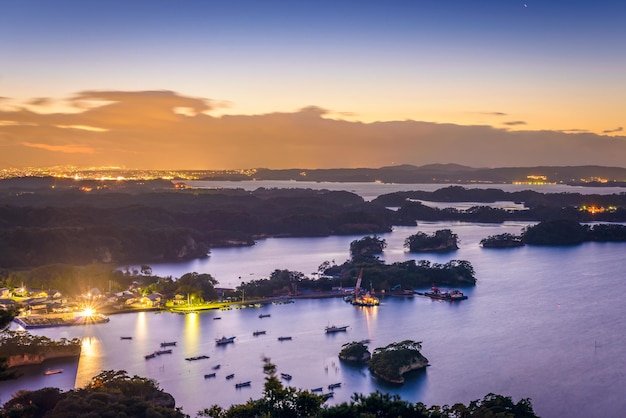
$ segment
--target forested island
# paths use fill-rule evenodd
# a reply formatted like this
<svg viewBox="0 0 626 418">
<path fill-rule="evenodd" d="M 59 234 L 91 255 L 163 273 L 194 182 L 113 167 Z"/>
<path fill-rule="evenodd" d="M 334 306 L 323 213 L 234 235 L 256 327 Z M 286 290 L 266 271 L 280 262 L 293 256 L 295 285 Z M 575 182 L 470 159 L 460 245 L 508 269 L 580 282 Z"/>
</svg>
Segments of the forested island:
<svg viewBox="0 0 626 418">
<path fill-rule="evenodd" d="M 169 261 L 206 257 L 212 247 L 254 245 L 255 241 L 268 237 L 317 237 L 335 235 L 378 234 L 388 232 L 395 226 L 415 225 L 421 221 L 444 221 L 455 220 L 471 222 L 538 221 L 565 219 L 581 222 L 626 222 L 626 194 L 600 195 L 583 195 L 575 193 L 544 194 L 530 191 L 510 193 L 495 189 L 466 189 L 460 186 L 450 186 L 433 192 L 413 191 L 382 195 L 370 202 L 353 193 L 336 191 L 301 189 L 260 189 L 250 192 L 239 189 L 210 190 L 206 189 L 176 189 L 171 182 L 156 181 L 105 187 L 94 181 L 66 183 L 65 187 L 44 188 L 20 186 L 20 182 L 12 181 L 11 187 L 0 188 L 0 265 L 6 268 L 29 268 L 56 263 L 80 265 L 95 263 L 123 264 L 136 262 Z M 450 208 L 439 209 L 425 205 L 422 201 L 453 202 L 476 202 L 481 204 L 465 210 Z M 508 210 L 490 207 L 496 201 L 523 202 L 525 210 Z"/>
</svg>

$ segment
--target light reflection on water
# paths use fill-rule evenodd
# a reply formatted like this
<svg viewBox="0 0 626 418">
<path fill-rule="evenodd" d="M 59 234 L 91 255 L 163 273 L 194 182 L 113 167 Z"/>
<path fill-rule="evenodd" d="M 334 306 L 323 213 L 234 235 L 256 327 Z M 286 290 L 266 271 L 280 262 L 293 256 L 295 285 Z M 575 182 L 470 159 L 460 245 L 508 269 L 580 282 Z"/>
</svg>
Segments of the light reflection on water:
<svg viewBox="0 0 626 418">
<path fill-rule="evenodd" d="M 420 259 L 443 263 L 451 259 L 467 259 L 473 264 L 478 280 L 477 286 L 464 290 L 470 299 L 454 304 L 422 298 L 382 298 L 379 308 L 356 308 L 338 299 L 298 300 L 293 304 L 185 315 L 154 312 L 114 315 L 107 324 L 32 331 L 55 339 L 81 337 L 84 345 L 75 382 L 80 387 L 102 369 L 124 370 L 137 375 L 156 379 L 162 388 L 172 394 L 188 415 L 216 403 L 227 406 L 261 396 L 263 381 L 261 357 L 269 356 L 281 372 L 292 374 L 291 386 L 309 389 L 342 381 L 330 404 L 349 400 L 352 393 L 368 393 L 378 390 L 395 393 L 412 402 L 441 405 L 472 401 L 492 392 L 518 398 L 531 397 L 537 413 L 543 417 L 619 416 L 626 406 L 621 389 L 626 386 L 625 325 L 622 307 L 626 286 L 623 276 L 624 243 L 589 243 L 572 247 L 527 247 L 499 250 L 480 249 L 478 242 L 486 236 L 505 232 L 518 233 L 525 223 L 477 224 L 450 222 L 445 223 L 423 223 L 414 228 L 402 227 L 384 236 L 388 243 L 384 256 L 387 262 Z M 292 270 L 307 272 L 310 265 L 320 265 L 328 254 L 346 252 L 335 261 L 342 262 L 353 237 L 272 239 L 246 253 L 244 264 L 237 249 L 216 250 L 197 272 L 229 271 L 234 274 L 243 265 L 261 263 L 268 258 L 290 261 Z M 341 364 L 336 356 L 344 343 L 370 338 L 370 349 L 407 339 L 423 342 L 423 352 L 432 365 L 424 371 L 410 374 L 403 386 L 386 385 L 371 377 L 367 369 Z M 441 228 L 451 228 L 461 239 L 460 249 L 454 253 L 409 255 L 401 249 L 404 238 L 419 229 L 428 233 Z M 4 401 L 16 388 L 56 384 L 65 389 L 75 384 L 70 370 L 49 380 L 42 377 L 43 366 L 14 384 L 0 382 L 0 392 Z M 172 354 L 145 361 L 144 354 L 157 350 L 162 341 L 179 341 Z M 350 326 L 347 333 L 324 335 L 324 328 L 330 324 Z M 236 343 L 218 347 L 215 338 L 236 335 Z M 222 365 L 215 380 L 203 378 L 217 363 Z M 252 387 L 235 391 L 234 382 L 252 380 Z M 204 354 L 210 359 L 189 362 L 184 358 Z M 292 336 L 292 341 L 278 342 L 280 335 Z M 157 274 L 167 273 L 168 265 L 162 264 Z M 255 330 L 266 330 L 266 335 L 252 336 Z M 232 382 L 224 379 L 227 373 L 236 374 Z M 133 340 L 120 340 L 121 335 L 133 335 Z M 272 316 L 260 319 L 259 313 L 268 313 Z"/>
</svg>

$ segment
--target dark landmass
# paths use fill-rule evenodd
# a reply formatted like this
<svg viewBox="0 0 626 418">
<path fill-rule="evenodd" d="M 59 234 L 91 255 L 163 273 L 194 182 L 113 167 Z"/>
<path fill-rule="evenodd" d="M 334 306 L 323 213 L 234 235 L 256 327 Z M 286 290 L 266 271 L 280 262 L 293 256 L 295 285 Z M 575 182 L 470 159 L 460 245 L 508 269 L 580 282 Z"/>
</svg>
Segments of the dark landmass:
<svg viewBox="0 0 626 418">
<path fill-rule="evenodd" d="M 213 173 L 204 177 L 205 180 L 284 180 L 328 182 L 372 182 L 377 181 L 385 183 L 447 183 L 454 184 L 489 183 L 493 184 L 535 182 L 554 183 L 584 186 L 588 185 L 619 186 L 626 187 L 626 168 L 594 166 L 568 166 L 564 167 L 554 166 L 489 168 L 475 168 L 454 164 L 432 164 L 423 166 L 403 165 L 378 168 L 334 169 L 291 169 L 275 170 L 258 168 L 247 174 L 235 173 Z"/>
<path fill-rule="evenodd" d="M 181 183 L 187 180 L 237 181 L 252 180 L 310 181 L 317 182 L 375 182 L 409 184 L 431 183 L 472 184 L 549 183 L 601 187 L 626 187 L 626 168 L 621 167 L 587 166 L 555 166 L 476 168 L 455 164 L 430 164 L 425 166 L 403 165 L 373 168 L 308 169 L 304 168 L 278 169 L 257 168 L 234 170 L 132 170 L 109 168 L 96 168 L 84 169 L 65 167 L 59 167 L 23 170 L 6 170 L 0 174 L 0 178 L 9 181 L 0 181 L 0 189 L 14 185 L 16 179 L 28 178 L 30 188 L 43 187 L 74 187 L 76 183 L 75 178 L 90 181 L 93 187 L 103 186 L 110 188 L 120 187 L 121 183 L 112 179 L 132 179 L 135 187 L 150 187 L 150 182 L 168 183 L 165 177 Z"/>
<path fill-rule="evenodd" d="M 351 192 L 304 189 L 258 189 L 250 192 L 239 189 L 178 189 L 170 182 L 161 180 L 117 182 L 79 181 L 49 178 L 40 179 L 3 180 L 11 187 L 0 187 L 0 265 L 6 268 L 25 268 L 58 263 L 81 265 L 93 263 L 108 263 L 117 264 L 183 260 L 208 256 L 211 247 L 253 245 L 256 240 L 268 237 L 318 237 L 334 235 L 367 235 L 388 232 L 396 225 L 414 225 L 420 221 L 441 221 L 456 220 L 470 222 L 539 221 L 566 219 L 582 222 L 626 222 L 626 193 L 605 195 L 584 195 L 576 193 L 544 194 L 532 191 L 506 192 L 496 189 L 466 189 L 460 186 L 451 186 L 431 192 L 419 191 L 400 192 L 383 195 L 370 202 Z M 425 201 L 448 202 L 477 202 L 476 206 L 463 210 L 452 208 L 439 209 L 424 205 Z M 497 201 L 522 202 L 526 210 L 509 210 L 491 207 Z M 363 251 L 377 251 L 374 241 L 360 246 Z"/>
<path fill-rule="evenodd" d="M 59 389 L 49 387 L 33 391 L 24 390 L 17 393 L 3 405 L 0 416 L 9 417 L 35 418 L 44 416 L 48 418 L 77 416 L 110 417 L 160 417 L 181 418 L 190 417 L 175 407 L 175 400 L 172 395 L 160 389 L 157 383 L 153 380 L 136 376 L 131 377 L 124 371 L 103 371 L 94 377 L 86 387 L 63 392 Z"/>
<path fill-rule="evenodd" d="M 626 226 L 619 224 L 600 224 L 584 225 L 574 220 L 566 219 L 555 219 L 541 222 L 535 225 L 531 225 L 525 228 L 521 231 L 521 235 L 515 235 L 507 233 L 487 237 L 481 240 L 480 245 L 485 248 L 505 248 L 529 245 L 544 245 L 549 246 L 574 245 L 586 242 L 626 242 Z"/>
</svg>

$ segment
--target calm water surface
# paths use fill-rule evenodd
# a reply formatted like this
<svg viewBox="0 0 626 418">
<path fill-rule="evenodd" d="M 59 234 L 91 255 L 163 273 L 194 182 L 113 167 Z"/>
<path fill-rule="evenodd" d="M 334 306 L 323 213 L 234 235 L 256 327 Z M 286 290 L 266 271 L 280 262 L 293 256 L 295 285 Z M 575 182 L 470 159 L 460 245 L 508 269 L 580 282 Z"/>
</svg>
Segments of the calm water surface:
<svg viewBox="0 0 626 418">
<path fill-rule="evenodd" d="M 443 263 L 455 258 L 471 261 L 479 282 L 472 289 L 464 289 L 470 299 L 453 304 L 422 298 L 384 298 L 378 308 L 356 308 L 339 299 L 299 300 L 292 304 L 194 314 L 146 313 L 114 315 L 108 324 L 34 331 L 52 338 L 83 338 L 83 349 L 79 361 L 57 361 L 23 369 L 25 375 L 17 381 L 0 383 L 0 401 L 5 402 L 16 390 L 55 386 L 65 390 L 85 385 L 100 370 L 123 369 L 129 373 L 156 379 L 163 389 L 173 394 L 182 410 L 191 415 L 215 403 L 225 406 L 261 396 L 263 381 L 261 356 L 269 356 L 280 372 L 292 374 L 292 385 L 306 389 L 342 382 L 330 403 L 347 401 L 354 392 L 367 393 L 378 390 L 400 394 L 404 400 L 434 404 L 466 403 L 490 392 L 511 396 L 515 401 L 530 396 L 537 413 L 544 417 L 619 417 L 626 406 L 622 388 L 626 387 L 626 320 L 622 303 L 626 288 L 623 264 L 626 244 L 589 243 L 572 247 L 528 247 L 500 250 L 481 249 L 478 244 L 483 237 L 504 232 L 519 233 L 524 223 L 495 225 L 448 222 L 396 228 L 392 233 L 381 235 L 389 243 L 383 258 L 388 262 L 420 258 Z M 155 274 L 177 276 L 193 271 L 212 274 L 223 286 L 234 286 L 244 281 L 268 276 L 276 268 L 285 268 L 310 274 L 325 260 L 341 263 L 348 258 L 349 243 L 357 237 L 267 239 L 250 248 L 215 249 L 207 259 L 178 264 L 151 265 Z M 423 353 L 432 363 L 425 371 L 411 373 L 402 387 L 384 384 L 371 377 L 367 369 L 342 365 L 336 357 L 343 343 L 370 338 L 370 349 L 405 339 L 423 341 Z M 447 227 L 460 236 L 460 250 L 445 254 L 412 255 L 404 252 L 403 239 L 419 230 L 428 233 Z M 155 351 L 163 341 L 178 341 L 172 353 L 146 361 L 143 355 Z M 348 333 L 324 334 L 325 325 L 349 325 Z M 237 336 L 235 344 L 216 347 L 215 337 Z M 42 376 L 45 368 L 64 368 L 62 375 Z M 203 379 L 217 363 L 221 365 L 214 379 Z M 249 388 L 235 389 L 235 382 L 252 380 Z M 187 362 L 186 357 L 208 355 L 209 359 Z M 265 330 L 267 334 L 253 337 L 254 330 Z M 291 336 L 293 340 L 280 342 L 278 336 Z M 231 381 L 224 378 L 230 372 L 236 375 Z M 132 336 L 133 340 L 120 340 L 120 336 Z M 261 319 L 260 312 L 272 315 Z"/>
</svg>

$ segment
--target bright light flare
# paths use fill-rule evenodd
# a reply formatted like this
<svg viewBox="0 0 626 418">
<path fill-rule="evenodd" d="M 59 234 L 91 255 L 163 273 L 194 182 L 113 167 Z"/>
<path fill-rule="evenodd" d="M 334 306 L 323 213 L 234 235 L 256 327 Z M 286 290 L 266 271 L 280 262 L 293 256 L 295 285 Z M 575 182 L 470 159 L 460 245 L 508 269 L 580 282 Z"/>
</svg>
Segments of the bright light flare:
<svg viewBox="0 0 626 418">
<path fill-rule="evenodd" d="M 87 308 L 84 309 L 81 316 L 90 317 L 95 315 L 95 310 L 92 308 L 87 307 Z"/>
</svg>

